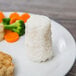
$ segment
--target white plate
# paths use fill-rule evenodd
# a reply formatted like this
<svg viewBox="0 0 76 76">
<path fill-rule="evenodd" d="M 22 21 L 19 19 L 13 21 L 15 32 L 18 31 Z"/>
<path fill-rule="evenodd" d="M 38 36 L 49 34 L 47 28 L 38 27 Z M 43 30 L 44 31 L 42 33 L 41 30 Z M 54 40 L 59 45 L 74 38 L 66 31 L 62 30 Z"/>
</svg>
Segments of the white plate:
<svg viewBox="0 0 76 76">
<path fill-rule="evenodd" d="M 13 57 L 13 59 L 15 66 L 15 76 L 64 76 L 71 68 L 75 60 L 76 54 L 76 47 L 75 42 L 71 34 L 63 27 L 59 24 L 52 20 L 51 19 L 52 32 L 53 48 L 54 53 L 55 55 L 53 59 L 49 61 L 42 63 L 35 63 L 33 62 L 28 59 L 25 53 L 26 49 L 24 49 L 24 36 L 21 37 L 20 40 L 14 43 L 8 43 L 5 41 L 0 42 L 0 50 L 5 52 L 9 54 Z M 5 13 L 7 17 L 9 13 L 7 13 L 9 12 Z"/>
</svg>

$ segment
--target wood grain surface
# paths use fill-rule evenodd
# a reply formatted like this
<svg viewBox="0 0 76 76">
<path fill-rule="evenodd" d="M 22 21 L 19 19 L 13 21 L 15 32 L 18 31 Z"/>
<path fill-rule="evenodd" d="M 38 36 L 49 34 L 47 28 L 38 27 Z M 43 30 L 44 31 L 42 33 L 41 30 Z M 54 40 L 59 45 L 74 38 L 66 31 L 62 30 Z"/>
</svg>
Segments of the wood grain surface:
<svg viewBox="0 0 76 76">
<path fill-rule="evenodd" d="M 0 10 L 3 11 L 14 11 L 29 12 L 39 14 L 45 15 L 51 18 L 52 19 L 53 19 L 58 22 L 62 24 L 63 26 L 69 30 L 75 39 L 76 41 L 76 0 L 0 0 Z M 68 74 L 65 76 L 76 76 L 76 62 L 75 62 L 72 68 Z"/>
</svg>

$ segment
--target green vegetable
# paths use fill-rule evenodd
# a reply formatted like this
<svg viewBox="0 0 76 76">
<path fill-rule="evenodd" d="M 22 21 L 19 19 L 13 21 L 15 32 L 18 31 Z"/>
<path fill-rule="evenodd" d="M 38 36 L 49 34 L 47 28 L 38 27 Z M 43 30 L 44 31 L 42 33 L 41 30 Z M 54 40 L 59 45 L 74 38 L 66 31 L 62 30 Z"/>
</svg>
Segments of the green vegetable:
<svg viewBox="0 0 76 76">
<path fill-rule="evenodd" d="M 3 23 L 2 21 L 3 25 L 9 25 L 10 23 L 10 18 L 3 18 Z"/>
<path fill-rule="evenodd" d="M 25 26 L 24 21 L 20 20 L 17 20 L 15 23 L 11 24 L 8 25 L 4 24 L 4 28 L 7 29 L 11 30 L 12 31 L 16 32 L 20 35 L 18 36 L 22 36 L 25 32 Z"/>
</svg>

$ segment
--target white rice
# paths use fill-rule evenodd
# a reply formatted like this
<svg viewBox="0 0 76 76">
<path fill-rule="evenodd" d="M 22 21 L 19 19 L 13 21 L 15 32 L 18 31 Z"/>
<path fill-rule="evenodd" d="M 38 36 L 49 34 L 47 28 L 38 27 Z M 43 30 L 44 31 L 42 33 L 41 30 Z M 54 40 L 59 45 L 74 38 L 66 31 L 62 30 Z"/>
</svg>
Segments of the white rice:
<svg viewBox="0 0 76 76">
<path fill-rule="evenodd" d="M 32 60 L 38 62 L 46 61 L 46 60 L 51 58 L 53 54 L 52 52 L 52 48 L 51 33 L 51 23 L 49 18 L 45 16 L 39 15 L 31 15 L 30 19 L 28 20 L 26 24 L 25 37 L 25 48 L 27 52 L 28 57 Z"/>
</svg>

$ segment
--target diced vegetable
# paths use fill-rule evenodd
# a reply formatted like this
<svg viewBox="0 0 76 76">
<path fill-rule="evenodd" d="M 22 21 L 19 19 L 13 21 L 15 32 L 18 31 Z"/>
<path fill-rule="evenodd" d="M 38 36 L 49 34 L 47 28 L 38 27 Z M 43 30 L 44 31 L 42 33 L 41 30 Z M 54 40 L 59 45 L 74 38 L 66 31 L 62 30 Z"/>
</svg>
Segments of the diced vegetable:
<svg viewBox="0 0 76 76">
<path fill-rule="evenodd" d="M 0 11 L 0 23 L 1 23 L 3 18 L 5 18 L 4 14 L 2 14 L 4 13 Z"/>
<path fill-rule="evenodd" d="M 16 12 L 12 13 L 9 17 L 11 18 L 10 24 L 14 23 L 16 20 L 23 20 L 25 24 L 26 21 L 27 23 L 27 21 L 30 17 L 31 16 L 27 13 L 23 13 L 21 16 L 17 13 Z"/>
<path fill-rule="evenodd" d="M 18 37 L 24 35 L 25 31 L 25 24 L 30 17 L 31 16 L 27 13 L 22 13 L 24 14 L 20 15 L 16 12 L 10 14 L 9 18 L 6 17 L 5 19 L 5 17 L 3 13 L 3 12 L 0 11 L 0 25 L 3 25 L 5 34 L 4 37 L 6 41 L 11 43 L 16 41 L 20 38 Z"/>
<path fill-rule="evenodd" d="M 15 21 L 20 19 L 18 17 L 12 17 L 10 21 L 10 24 L 17 22 Z"/>
<path fill-rule="evenodd" d="M 27 13 L 25 13 L 21 15 L 21 20 L 23 20 L 26 24 L 27 21 L 30 17 L 31 16 Z"/>
<path fill-rule="evenodd" d="M 4 37 L 7 42 L 11 43 L 16 42 L 19 38 L 19 37 L 18 33 L 10 31 L 7 31 Z"/>
<path fill-rule="evenodd" d="M 25 26 L 24 21 L 20 20 L 18 20 L 14 23 L 9 25 L 4 25 L 4 28 L 10 30 L 14 32 L 16 32 L 20 35 L 18 36 L 22 36 L 25 32 Z"/>
<path fill-rule="evenodd" d="M 12 32 L 11 30 L 4 30 L 5 34 Z"/>
<path fill-rule="evenodd" d="M 15 12 L 13 13 L 9 16 L 10 18 L 10 24 L 14 23 L 15 22 L 17 21 L 15 20 L 20 20 L 20 17 L 18 13 Z"/>
<path fill-rule="evenodd" d="M 18 13 L 16 12 L 12 13 L 11 13 L 9 17 L 11 18 L 16 17 L 18 17 L 16 18 L 20 17 Z"/>
<path fill-rule="evenodd" d="M 9 25 L 10 23 L 10 18 L 3 18 L 3 23 L 2 21 L 3 25 Z"/>
</svg>

